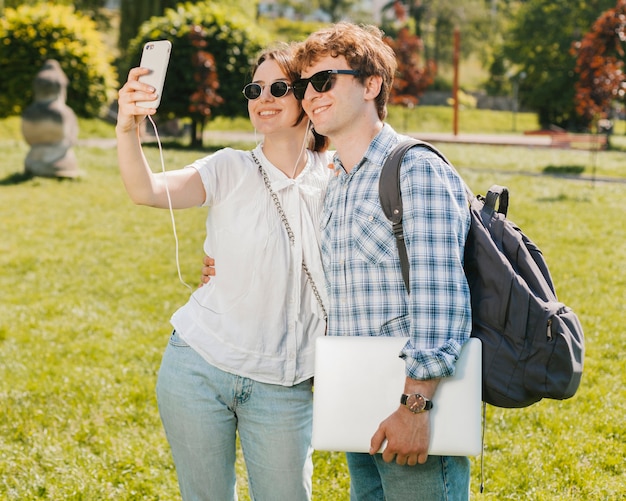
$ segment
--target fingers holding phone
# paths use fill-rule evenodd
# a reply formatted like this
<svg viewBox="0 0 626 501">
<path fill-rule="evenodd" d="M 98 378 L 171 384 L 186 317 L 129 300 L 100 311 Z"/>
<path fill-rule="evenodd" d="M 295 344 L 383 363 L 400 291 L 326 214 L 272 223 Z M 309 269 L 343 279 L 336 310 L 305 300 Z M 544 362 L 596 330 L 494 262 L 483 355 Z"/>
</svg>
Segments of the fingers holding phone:
<svg viewBox="0 0 626 501">
<path fill-rule="evenodd" d="M 170 57 L 172 44 L 167 40 L 161 40 L 157 41 L 151 41 L 146 43 L 143 48 L 140 67 L 150 71 L 139 76 L 139 81 L 149 85 L 155 89 L 156 98 L 137 102 L 138 107 L 151 108 L 157 109 L 160 104 L 166 75 Z"/>
<path fill-rule="evenodd" d="M 166 40 L 147 42 L 144 46 L 140 66 L 130 70 L 127 81 L 120 90 L 118 96 L 118 127 L 124 130 L 134 129 L 146 116 L 155 114 L 161 100 L 171 49 L 171 43 Z"/>
<path fill-rule="evenodd" d="M 156 95 L 153 87 L 146 84 L 141 83 L 138 79 L 141 75 L 145 74 L 150 70 L 139 68 L 132 68 L 129 73 L 127 82 L 122 87 L 118 93 L 117 128 L 122 132 L 128 132 L 136 129 L 139 123 L 143 121 L 146 116 L 155 114 L 157 110 L 153 108 L 138 107 L 137 102 L 140 100 L 148 100 L 155 99 Z"/>
</svg>

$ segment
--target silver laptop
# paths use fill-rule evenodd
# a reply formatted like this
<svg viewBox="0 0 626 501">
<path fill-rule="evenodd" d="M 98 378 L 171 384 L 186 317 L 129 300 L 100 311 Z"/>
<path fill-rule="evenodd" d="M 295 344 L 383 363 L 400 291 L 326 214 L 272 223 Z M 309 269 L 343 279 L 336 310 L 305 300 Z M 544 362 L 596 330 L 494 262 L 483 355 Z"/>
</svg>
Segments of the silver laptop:
<svg viewBox="0 0 626 501">
<path fill-rule="evenodd" d="M 359 337 L 325 336 L 317 339 L 314 388 L 313 433 L 312 439 L 313 447 L 318 450 L 357 452 L 368 452 L 371 438 L 381 422 L 398 408 L 405 381 L 405 362 L 398 356 L 408 338 L 388 337 Z M 471 337 L 464 346 L 456 367 L 455 375 L 442 380 L 433 399 L 433 409 L 429 411 L 431 422 L 431 438 L 429 455 L 473 456 L 481 453 L 481 412 L 482 390 L 481 370 L 482 358 L 481 341 Z"/>
</svg>

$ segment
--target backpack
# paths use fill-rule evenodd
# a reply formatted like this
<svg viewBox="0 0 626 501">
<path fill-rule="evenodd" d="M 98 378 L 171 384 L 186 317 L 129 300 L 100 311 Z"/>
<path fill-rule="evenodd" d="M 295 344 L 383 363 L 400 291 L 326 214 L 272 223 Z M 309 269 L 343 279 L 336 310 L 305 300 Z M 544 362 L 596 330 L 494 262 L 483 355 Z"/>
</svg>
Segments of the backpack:
<svg viewBox="0 0 626 501">
<path fill-rule="evenodd" d="M 471 215 L 471 224 L 466 243 L 464 258 L 464 268 L 470 290 L 472 315 L 472 336 L 481 339 L 483 354 L 483 401 L 498 407 L 511 408 L 526 407 L 544 398 L 567 399 L 574 395 L 581 381 L 584 355 L 584 340 L 581 324 L 572 310 L 557 299 L 551 276 L 541 251 L 516 225 L 506 218 L 509 200 L 508 188 L 495 185 L 490 188 L 485 197 L 477 196 L 466 186 L 467 197 Z M 419 145 L 430 150 L 452 165 L 434 146 L 419 140 L 409 140 L 399 144 L 388 157 L 381 172 L 379 187 L 380 202 L 385 214 L 392 222 L 402 268 L 403 279 L 409 293 L 409 266 L 402 228 L 402 202 L 400 190 L 400 165 L 405 152 L 411 147 Z"/>
</svg>

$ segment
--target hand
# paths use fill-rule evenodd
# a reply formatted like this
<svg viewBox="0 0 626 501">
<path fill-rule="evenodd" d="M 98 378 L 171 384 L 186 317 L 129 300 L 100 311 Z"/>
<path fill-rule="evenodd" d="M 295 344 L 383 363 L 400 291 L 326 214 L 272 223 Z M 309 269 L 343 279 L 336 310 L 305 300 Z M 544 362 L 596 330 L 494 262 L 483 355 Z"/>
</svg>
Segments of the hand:
<svg viewBox="0 0 626 501">
<path fill-rule="evenodd" d="M 414 466 L 418 463 L 423 464 L 427 461 L 430 438 L 430 423 L 428 411 L 417 414 L 413 413 L 403 405 L 381 423 L 371 440 L 370 454 L 376 454 L 380 449 L 384 441 L 387 440 L 387 444 L 382 454 L 383 461 L 388 462 L 395 460 L 397 464 Z"/>
<path fill-rule="evenodd" d="M 138 81 L 139 77 L 150 73 L 150 70 L 145 68 L 134 68 L 130 70 L 127 81 L 118 93 L 118 107 L 117 124 L 116 128 L 118 132 L 127 132 L 136 130 L 139 123 L 143 121 L 147 115 L 152 115 L 158 111 L 154 108 L 145 108 L 135 105 L 139 101 L 150 101 L 156 99 L 155 89 L 149 85 Z"/>
<path fill-rule="evenodd" d="M 215 269 L 214 267 L 215 263 L 214 259 L 209 256 L 204 255 L 203 262 L 201 281 L 199 287 L 209 282 L 211 278 L 211 276 L 215 276 Z"/>
</svg>

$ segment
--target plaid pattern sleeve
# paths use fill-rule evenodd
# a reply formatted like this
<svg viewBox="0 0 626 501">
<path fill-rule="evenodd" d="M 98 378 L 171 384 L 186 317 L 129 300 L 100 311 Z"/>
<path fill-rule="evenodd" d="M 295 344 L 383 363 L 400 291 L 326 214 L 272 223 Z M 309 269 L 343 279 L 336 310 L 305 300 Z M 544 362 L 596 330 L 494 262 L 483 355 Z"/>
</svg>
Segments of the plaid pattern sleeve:
<svg viewBox="0 0 626 501">
<path fill-rule="evenodd" d="M 401 171 L 401 184 L 404 208 L 403 224 L 410 263 L 411 294 L 407 295 L 402 278 L 399 259 L 390 223 L 382 211 L 378 198 L 378 182 L 383 161 L 401 138 L 386 124 L 366 153 L 363 160 L 347 174 L 336 160 L 338 175 L 332 180 L 327 194 L 322 220 L 322 252 L 329 290 L 330 306 L 328 335 L 393 336 L 407 336 L 411 339 L 401 353 L 406 363 L 407 376 L 417 379 L 431 379 L 452 375 L 458 355 L 471 330 L 471 317 L 469 291 L 463 269 L 463 251 L 470 220 L 463 184 L 455 170 L 432 153 L 422 148 L 412 148 L 405 157 Z"/>
</svg>

